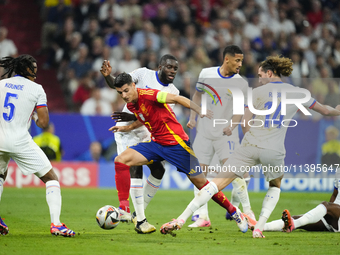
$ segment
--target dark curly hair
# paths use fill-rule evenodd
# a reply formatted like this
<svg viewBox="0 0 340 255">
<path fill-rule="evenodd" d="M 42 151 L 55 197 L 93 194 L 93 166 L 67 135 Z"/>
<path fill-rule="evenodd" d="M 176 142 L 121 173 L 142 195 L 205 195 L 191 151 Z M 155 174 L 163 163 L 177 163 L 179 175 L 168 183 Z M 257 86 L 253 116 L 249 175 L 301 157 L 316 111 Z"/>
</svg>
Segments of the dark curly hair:
<svg viewBox="0 0 340 255">
<path fill-rule="evenodd" d="M 263 71 L 266 72 L 269 70 L 271 70 L 275 75 L 280 77 L 281 75 L 285 76 L 289 76 L 292 73 L 293 69 L 292 67 L 293 63 L 291 59 L 290 58 L 286 58 L 278 55 L 276 56 L 271 56 L 267 57 L 265 61 L 261 62 L 261 63 L 259 67 L 262 67 Z"/>
<path fill-rule="evenodd" d="M 11 77 L 13 73 L 20 75 L 26 78 L 34 76 L 33 77 L 37 76 L 34 70 L 35 68 L 33 64 L 33 63 L 37 63 L 37 60 L 30 55 L 24 54 L 16 58 L 10 57 L 5 57 L 0 60 L 0 67 L 2 67 L 6 70 L 2 77 L 4 77 L 8 75 L 7 77 Z M 27 69 L 31 70 L 31 74 Z"/>
</svg>

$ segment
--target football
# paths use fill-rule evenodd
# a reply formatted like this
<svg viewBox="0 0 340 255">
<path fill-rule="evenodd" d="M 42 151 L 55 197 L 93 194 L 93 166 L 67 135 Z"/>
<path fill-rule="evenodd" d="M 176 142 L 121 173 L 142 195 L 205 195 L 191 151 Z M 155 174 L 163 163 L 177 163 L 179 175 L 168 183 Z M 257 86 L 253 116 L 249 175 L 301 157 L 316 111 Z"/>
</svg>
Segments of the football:
<svg viewBox="0 0 340 255">
<path fill-rule="evenodd" d="M 112 229 L 118 226 L 118 225 L 120 221 L 120 214 L 118 210 L 118 209 L 113 206 L 109 205 L 107 205 L 102 207 L 97 211 L 96 218 L 98 225 L 103 229 Z"/>
</svg>

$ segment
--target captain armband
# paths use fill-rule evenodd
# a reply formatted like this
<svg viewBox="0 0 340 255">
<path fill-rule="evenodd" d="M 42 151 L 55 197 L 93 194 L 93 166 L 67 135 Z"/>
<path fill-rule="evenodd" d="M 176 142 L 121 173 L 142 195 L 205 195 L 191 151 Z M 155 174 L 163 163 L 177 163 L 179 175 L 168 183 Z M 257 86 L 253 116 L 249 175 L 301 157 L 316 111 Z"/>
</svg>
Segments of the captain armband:
<svg viewBox="0 0 340 255">
<path fill-rule="evenodd" d="M 157 98 L 157 102 L 162 103 L 166 103 L 166 99 L 168 92 L 166 92 L 160 91 L 159 93 L 158 91 Z"/>
</svg>

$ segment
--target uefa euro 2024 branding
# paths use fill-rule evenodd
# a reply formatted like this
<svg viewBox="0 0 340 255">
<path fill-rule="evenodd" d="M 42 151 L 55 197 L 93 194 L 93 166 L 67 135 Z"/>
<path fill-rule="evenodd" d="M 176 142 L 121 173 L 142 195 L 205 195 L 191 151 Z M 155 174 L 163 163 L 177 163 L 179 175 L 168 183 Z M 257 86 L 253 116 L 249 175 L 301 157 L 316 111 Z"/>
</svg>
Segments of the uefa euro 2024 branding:
<svg viewBox="0 0 340 255">
<path fill-rule="evenodd" d="M 247 102 L 247 106 L 252 114 L 266 116 L 265 122 L 260 119 L 253 119 L 247 122 L 250 127 L 261 127 L 265 125 L 265 123 L 271 123 L 271 126 L 275 126 L 280 122 L 279 128 L 280 126 L 288 127 L 294 127 L 297 125 L 297 121 L 293 119 L 284 119 L 284 117 L 287 113 L 287 105 L 294 105 L 305 115 L 311 115 L 311 113 L 302 105 L 311 99 L 310 91 L 306 89 L 293 87 L 289 88 L 281 89 L 279 93 L 277 89 L 273 89 L 269 94 L 272 99 L 270 108 L 262 110 L 255 109 L 253 103 L 253 89 L 248 87 Z M 228 87 L 228 91 L 233 99 L 233 115 L 244 115 L 245 97 L 241 89 L 235 86 L 236 87 Z M 202 94 L 202 106 L 201 110 L 203 115 L 206 115 L 207 111 L 207 102 L 208 94 L 213 100 L 213 104 L 217 105 L 218 101 L 222 107 L 223 102 L 220 96 L 215 89 L 205 83 L 204 85 L 208 88 L 214 93 L 212 93 L 206 89 L 202 89 L 207 93 Z M 228 124 L 228 120 L 224 119 L 213 119 L 213 126 L 220 125 L 224 125 Z M 287 97 L 288 94 L 293 95 L 299 94 L 299 98 L 292 99 Z M 245 121 L 238 123 L 230 123 L 230 125 L 235 124 L 240 124 L 245 126 Z M 278 98 L 281 98 L 280 103 L 279 102 Z"/>
</svg>

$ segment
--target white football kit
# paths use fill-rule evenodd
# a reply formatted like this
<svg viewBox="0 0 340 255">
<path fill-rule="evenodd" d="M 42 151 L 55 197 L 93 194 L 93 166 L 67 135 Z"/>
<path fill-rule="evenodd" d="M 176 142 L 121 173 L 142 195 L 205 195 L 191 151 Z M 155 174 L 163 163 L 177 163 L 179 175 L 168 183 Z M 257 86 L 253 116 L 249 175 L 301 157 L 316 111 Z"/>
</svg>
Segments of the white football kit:
<svg viewBox="0 0 340 255">
<path fill-rule="evenodd" d="M 47 102 L 46 95 L 42 86 L 26 78 L 17 75 L 16 77 L 0 80 L 0 107 L 1 111 L 0 120 L 0 174 L 5 174 L 10 158 L 12 158 L 17 164 L 24 175 L 32 174 L 33 173 L 40 177 L 45 175 L 52 167 L 50 162 L 45 154 L 33 140 L 28 130 L 31 124 L 32 113 L 36 107 L 47 107 Z"/>
<path fill-rule="evenodd" d="M 338 194 L 333 203 L 340 205 L 340 195 L 339 191 L 340 183 L 340 169 L 338 168 L 335 174 L 334 184 L 334 188 L 338 190 Z M 340 232 L 340 219 L 339 217 L 338 224 L 338 229 L 335 229 L 332 225 L 328 224 L 325 218 L 323 217 L 321 220 L 327 229 L 331 232 Z"/>
<path fill-rule="evenodd" d="M 339 190 L 340 186 L 340 168 L 337 168 L 335 175 L 334 184 L 334 188 L 338 190 L 338 194 L 334 202 L 335 203 L 340 205 L 340 194 Z"/>
<path fill-rule="evenodd" d="M 295 86 L 281 82 L 272 82 L 254 89 L 252 96 L 254 108 L 258 110 L 269 110 L 272 106 L 274 89 L 277 89 L 277 106 L 273 114 L 267 115 L 256 115 L 254 119 L 253 126 L 245 135 L 239 148 L 238 148 L 227 162 L 227 165 L 233 166 L 238 170 L 235 172 L 238 176 L 242 177 L 246 170 L 246 167 L 250 167 L 259 164 L 266 167 L 271 166 L 273 167 L 278 166 L 282 171 L 284 164 L 285 152 L 284 142 L 289 122 L 284 120 L 290 120 L 294 116 L 298 109 L 298 107 L 294 104 L 290 104 L 286 105 L 286 116 L 281 115 L 281 91 L 286 90 L 292 90 Z M 283 171 L 264 172 L 267 180 L 268 181 L 275 179 L 283 175 Z M 287 93 L 287 99 L 296 99 L 301 98 L 305 95 L 301 93 Z M 307 102 L 302 104 L 303 106 L 311 108 L 315 106 L 316 101 L 314 98 L 310 98 Z"/>
<path fill-rule="evenodd" d="M 179 95 L 179 91 L 172 83 L 168 84 L 162 83 L 159 79 L 156 71 L 145 68 L 139 68 L 130 73 L 132 77 L 133 82 L 135 83 L 137 88 L 141 88 L 143 89 L 147 88 L 156 89 L 162 91 L 168 92 L 172 94 Z M 119 132 L 115 133 L 115 137 L 117 148 L 118 155 L 125 151 L 129 147 L 136 144 L 141 142 L 150 140 L 150 133 L 144 125 L 140 127 L 129 132 Z M 117 122 L 116 126 L 127 126 L 135 121 L 129 122 Z M 128 110 L 126 104 L 122 112 L 132 113 Z M 169 105 L 172 107 L 173 109 L 173 105 Z"/>
<path fill-rule="evenodd" d="M 239 145 L 239 135 L 238 128 L 234 129 L 231 136 L 223 135 L 223 129 L 230 125 L 231 118 L 233 117 L 233 95 L 232 97 L 231 87 L 236 87 L 240 89 L 245 96 L 245 102 L 247 102 L 247 96 L 248 84 L 239 74 L 235 74 L 229 77 L 225 77 L 220 74 L 220 67 L 209 67 L 211 68 L 206 68 L 201 71 L 196 87 L 196 91 L 203 92 L 207 98 L 207 110 L 211 110 L 214 114 L 214 119 L 203 118 L 198 120 L 197 129 L 197 134 L 193 144 L 193 148 L 197 157 L 202 164 L 210 165 L 215 152 L 217 154 L 219 161 L 229 158 L 230 156 Z M 220 119 L 221 122 L 226 124 L 218 124 L 214 126 L 214 120 Z"/>
<path fill-rule="evenodd" d="M 328 224 L 328 223 L 324 217 L 322 218 L 321 219 L 321 220 L 325 226 L 328 230 L 329 231 L 331 232 L 335 232 L 339 233 L 340 231 L 340 219 L 339 217 L 338 224 L 338 229 L 335 229 L 332 225 Z"/>
<path fill-rule="evenodd" d="M 333 203 L 339 204 L 340 206 L 340 194 L 339 190 L 340 186 L 340 169 L 338 168 L 335 174 L 334 185 L 334 189 L 335 187 L 338 191 L 338 194 Z M 338 229 L 335 229 L 332 225 L 328 224 L 324 217 L 321 219 L 327 229 L 331 232 L 340 232 L 340 219 L 339 217 L 338 224 Z"/>
</svg>

